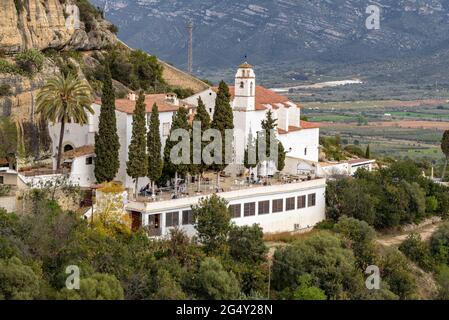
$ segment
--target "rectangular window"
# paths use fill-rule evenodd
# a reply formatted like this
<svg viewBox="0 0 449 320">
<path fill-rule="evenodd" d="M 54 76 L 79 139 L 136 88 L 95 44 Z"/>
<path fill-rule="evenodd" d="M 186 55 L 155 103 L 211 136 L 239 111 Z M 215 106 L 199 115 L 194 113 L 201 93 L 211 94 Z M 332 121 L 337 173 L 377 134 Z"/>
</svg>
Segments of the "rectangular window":
<svg viewBox="0 0 449 320">
<path fill-rule="evenodd" d="M 304 155 L 307 155 L 307 148 L 304 148 Z"/>
<path fill-rule="evenodd" d="M 0 176 L 0 184 L 4 184 L 4 177 L 2 176 Z"/>
<path fill-rule="evenodd" d="M 182 224 L 185 225 L 193 225 L 194 223 L 193 211 L 191 210 L 186 210 L 182 211 Z"/>
<path fill-rule="evenodd" d="M 269 214 L 269 209 L 270 211 L 269 204 L 270 206 L 269 200 L 265 200 L 267 201 L 259 201 L 258 206 L 258 214 L 260 215 L 265 214 Z"/>
<path fill-rule="evenodd" d="M 231 215 L 232 218 L 240 218 L 241 216 L 241 204 L 232 204 L 234 205 L 230 205 L 229 208 Z"/>
<path fill-rule="evenodd" d="M 297 199 L 297 207 L 298 209 L 305 208 L 306 206 L 306 196 L 304 195 L 300 196 L 298 196 Z"/>
<path fill-rule="evenodd" d="M 295 197 L 291 197 L 286 199 L 286 211 L 295 210 Z"/>
<path fill-rule="evenodd" d="M 244 206 L 244 216 L 254 216 L 255 214 L 255 202 L 250 202 L 252 203 L 245 203 Z"/>
<path fill-rule="evenodd" d="M 169 136 L 170 132 L 170 124 L 168 121 L 167 123 L 163 123 L 163 136 Z"/>
<path fill-rule="evenodd" d="M 93 157 L 87 157 L 86 160 L 86 165 L 92 165 L 93 163 Z"/>
<path fill-rule="evenodd" d="M 308 207 L 315 206 L 316 204 L 316 195 L 314 192 L 313 194 L 309 194 L 308 197 Z"/>
<path fill-rule="evenodd" d="M 272 201 L 272 212 L 274 213 L 278 212 L 282 212 L 283 210 L 283 199 L 277 199 Z"/>
<path fill-rule="evenodd" d="M 178 226 L 179 222 L 179 212 L 167 212 L 166 215 L 166 227 L 173 227 Z"/>
</svg>

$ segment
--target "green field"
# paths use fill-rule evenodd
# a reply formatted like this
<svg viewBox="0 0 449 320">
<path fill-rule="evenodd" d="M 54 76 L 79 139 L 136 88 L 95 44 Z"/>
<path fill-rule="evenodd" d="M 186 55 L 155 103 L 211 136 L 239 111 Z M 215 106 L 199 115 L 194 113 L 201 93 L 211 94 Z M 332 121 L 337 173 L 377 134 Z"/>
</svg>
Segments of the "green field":
<svg viewBox="0 0 449 320">
<path fill-rule="evenodd" d="M 344 115 L 334 115 L 330 114 L 328 115 L 324 115 L 308 116 L 308 120 L 310 121 L 317 122 L 353 122 L 357 121 L 357 117 Z"/>
<path fill-rule="evenodd" d="M 344 144 L 358 144 L 363 150 L 369 143 L 372 156 L 379 157 L 390 157 L 398 159 L 406 159 L 423 160 L 438 166 L 442 163 L 443 155 L 440 149 L 440 143 L 444 130 L 439 128 L 402 128 L 393 124 L 381 126 L 365 125 L 374 122 L 393 120 L 398 121 L 404 120 L 409 121 L 419 120 L 434 121 L 449 121 L 449 106 L 445 105 L 419 106 L 392 106 L 391 101 L 360 101 L 356 102 L 316 103 L 306 103 L 302 109 L 302 115 L 306 116 L 310 121 L 332 123 L 331 125 L 324 126 L 320 129 L 322 136 L 331 136 L 340 135 Z"/>
<path fill-rule="evenodd" d="M 445 120 L 449 121 L 449 111 L 448 114 L 428 113 L 419 112 L 399 111 L 393 111 L 389 113 L 395 118 L 423 120 Z"/>
</svg>

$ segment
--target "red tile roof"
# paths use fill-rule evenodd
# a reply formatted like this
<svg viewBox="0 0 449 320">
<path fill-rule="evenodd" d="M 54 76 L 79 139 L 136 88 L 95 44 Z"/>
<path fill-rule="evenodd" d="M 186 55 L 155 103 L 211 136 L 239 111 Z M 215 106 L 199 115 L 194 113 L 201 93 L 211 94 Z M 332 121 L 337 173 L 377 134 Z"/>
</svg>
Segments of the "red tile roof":
<svg viewBox="0 0 449 320">
<path fill-rule="evenodd" d="M 71 159 L 87 155 L 93 154 L 95 153 L 95 149 L 94 145 L 83 145 L 85 146 L 78 147 L 72 150 L 63 153 L 63 159 Z"/>
<path fill-rule="evenodd" d="M 292 132 L 307 129 L 313 129 L 318 128 L 320 127 L 318 123 L 309 122 L 301 120 L 300 121 L 300 127 L 296 126 L 289 126 L 288 132 L 282 129 L 279 128 L 277 129 L 279 134 L 286 134 L 289 132 Z"/>
<path fill-rule="evenodd" d="M 172 112 L 177 111 L 180 106 L 183 106 L 189 108 L 194 108 L 194 106 L 185 103 L 180 101 L 179 106 L 173 104 L 166 99 L 166 94 L 151 94 L 145 96 L 146 112 L 150 114 L 154 103 L 156 103 L 158 107 L 158 112 Z M 132 114 L 134 110 L 136 102 L 125 98 L 123 99 L 115 99 L 116 110 L 129 114 Z M 97 99 L 95 102 L 96 104 L 101 105 L 101 100 Z"/>
<path fill-rule="evenodd" d="M 288 98 L 284 96 L 278 94 L 273 91 L 268 89 L 261 86 L 256 86 L 255 99 L 255 110 L 264 110 L 268 109 L 266 105 L 271 105 L 275 110 L 279 108 L 275 105 L 278 103 L 283 104 L 286 108 L 291 106 L 285 103 L 290 102 Z M 231 99 L 234 99 L 235 93 L 235 86 L 229 86 L 229 91 L 231 95 Z M 212 88 L 216 91 L 219 89 L 216 87 Z"/>
<path fill-rule="evenodd" d="M 321 127 L 319 123 L 313 122 L 311 122 L 300 120 L 300 124 L 301 128 L 306 129 L 310 129 L 319 128 Z"/>
</svg>

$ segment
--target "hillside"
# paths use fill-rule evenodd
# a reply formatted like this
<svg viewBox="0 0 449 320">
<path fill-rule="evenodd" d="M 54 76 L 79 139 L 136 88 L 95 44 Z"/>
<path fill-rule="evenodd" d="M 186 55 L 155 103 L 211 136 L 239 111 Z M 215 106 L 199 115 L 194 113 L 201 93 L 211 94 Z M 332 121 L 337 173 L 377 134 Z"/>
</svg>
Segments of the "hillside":
<svg viewBox="0 0 449 320">
<path fill-rule="evenodd" d="M 424 71 L 423 81 L 429 76 L 428 69 L 444 76 L 448 69 L 447 56 L 449 28 L 449 3 L 444 0 L 421 1 L 417 0 L 381 0 L 376 2 L 381 9 L 381 21 L 380 30 L 369 30 L 365 27 L 366 9 L 371 2 L 361 0 L 311 1 L 276 0 L 261 0 L 256 2 L 247 0 L 187 1 L 174 0 L 170 1 L 153 0 L 121 1 L 91 0 L 95 4 L 105 8 L 105 15 L 119 27 L 119 37 L 130 45 L 147 50 L 185 69 L 187 58 L 187 37 L 186 22 L 191 19 L 194 24 L 194 68 L 196 73 L 213 77 L 216 73 L 234 67 L 246 55 L 253 64 L 272 70 L 302 74 L 304 67 L 312 65 L 315 69 L 319 69 L 316 64 L 324 65 L 325 74 L 345 74 L 348 67 L 354 72 L 365 74 L 377 80 L 393 82 L 408 76 L 415 80 L 414 74 Z M 267 82 L 280 79 L 270 74 Z M 377 67 L 366 70 L 366 65 L 374 63 Z M 405 71 L 398 74 L 397 67 Z M 289 79 L 280 77 L 284 81 Z"/>
<path fill-rule="evenodd" d="M 96 94 L 101 94 L 98 75 L 98 68 L 111 51 L 116 52 L 121 60 L 116 62 L 117 68 L 125 66 L 129 68 L 135 67 L 139 59 L 147 59 L 144 53 L 135 55 L 133 66 L 130 61 L 133 50 L 120 42 L 115 35 L 116 29 L 114 25 L 103 18 L 103 12 L 93 6 L 86 0 L 3 0 L 0 4 L 0 16 L 5 17 L 0 20 L 0 85 L 2 89 L 0 93 L 0 115 L 8 116 L 12 115 L 22 120 L 33 120 L 34 100 L 37 92 L 48 78 L 59 72 L 74 69 L 88 79 Z M 151 90 L 167 90 L 175 88 L 187 89 L 198 91 L 207 87 L 203 82 L 191 76 L 160 60 L 154 60 L 153 65 L 154 69 L 158 63 L 161 71 L 160 86 Z M 66 26 L 66 20 L 69 15 L 66 11 L 66 6 L 72 3 L 76 3 L 80 10 L 80 28 L 70 28 Z M 115 83 L 118 94 L 122 94 L 130 89 L 138 89 L 138 85 L 132 86 L 117 75 Z"/>
<path fill-rule="evenodd" d="M 103 18 L 103 11 L 93 6 L 88 0 L 1 0 L 0 5 L 0 77 L 0 120 L 13 120 L 16 124 L 21 148 L 21 157 L 31 163 L 49 157 L 50 139 L 45 121 L 35 115 L 36 106 L 35 102 L 37 94 L 47 80 L 57 74 L 77 73 L 80 77 L 86 79 L 92 88 L 93 98 L 100 97 L 105 63 L 109 63 L 117 97 L 124 97 L 130 90 L 135 91 L 142 89 L 149 93 L 174 92 L 182 97 L 207 88 L 207 84 L 148 53 L 130 48 L 116 38 L 117 27 Z M 79 9 L 79 26 L 74 28 L 66 23 L 71 14 L 69 5 L 75 3 Z"/>
</svg>

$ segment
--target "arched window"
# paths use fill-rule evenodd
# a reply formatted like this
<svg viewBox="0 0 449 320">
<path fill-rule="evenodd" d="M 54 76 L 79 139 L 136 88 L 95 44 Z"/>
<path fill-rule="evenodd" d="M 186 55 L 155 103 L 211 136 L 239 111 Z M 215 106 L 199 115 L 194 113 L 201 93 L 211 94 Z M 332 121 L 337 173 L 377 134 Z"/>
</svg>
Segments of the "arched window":
<svg viewBox="0 0 449 320">
<path fill-rule="evenodd" d="M 253 82 L 251 82 L 250 85 L 250 95 L 253 96 L 254 95 L 253 90 Z"/>
<path fill-rule="evenodd" d="M 244 83 L 242 80 L 240 83 L 240 88 L 244 88 Z"/>
<path fill-rule="evenodd" d="M 63 152 L 67 152 L 70 151 L 74 149 L 72 145 L 68 144 L 66 144 L 63 149 L 65 151 Z"/>
</svg>

